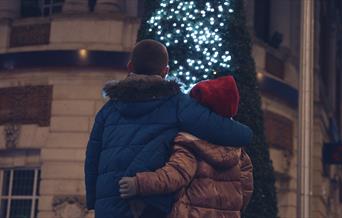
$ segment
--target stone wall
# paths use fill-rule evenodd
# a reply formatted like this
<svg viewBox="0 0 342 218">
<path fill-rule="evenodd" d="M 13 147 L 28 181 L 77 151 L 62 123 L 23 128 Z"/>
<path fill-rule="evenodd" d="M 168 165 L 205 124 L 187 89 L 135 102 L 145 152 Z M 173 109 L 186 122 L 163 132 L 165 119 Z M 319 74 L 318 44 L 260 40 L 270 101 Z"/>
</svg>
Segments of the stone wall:
<svg viewBox="0 0 342 218">
<path fill-rule="evenodd" d="M 297 131 L 297 115 L 295 110 L 283 104 L 267 98 L 263 96 L 262 100 L 263 106 L 263 110 L 272 112 L 291 121 L 293 125 L 293 138 L 291 139 L 292 145 L 292 150 L 278 148 L 271 145 L 270 149 L 270 153 L 276 175 L 276 183 L 279 213 L 279 217 L 284 218 L 292 218 L 296 217 L 296 193 L 297 189 L 296 178 L 297 178 L 296 171 L 296 156 L 298 136 Z"/>
<path fill-rule="evenodd" d="M 41 173 L 39 208 L 39 213 L 38 217 L 42 218 L 65 217 L 83 217 L 87 212 L 83 209 L 85 201 L 84 196 L 84 175 L 83 164 L 85 156 L 85 149 L 92 126 L 95 114 L 105 102 L 101 94 L 101 90 L 105 82 L 112 79 L 121 79 L 125 76 L 125 72 L 105 72 L 97 71 L 85 73 L 79 72 L 69 72 L 60 70 L 59 72 L 47 72 L 34 73 L 26 72 L 22 74 L 0 74 L 0 87 L 8 87 L 20 85 L 49 85 L 53 86 L 53 94 L 51 116 L 51 123 L 49 127 L 39 127 L 36 125 L 21 125 L 20 137 L 17 148 L 39 149 L 39 153 L 32 156 L 20 156 L 1 158 L 0 167 L 26 167 L 32 165 L 40 167 Z M 4 150 L 4 138 L 2 132 L 5 126 L 0 126 L 1 135 L 0 142 L 0 149 Z"/>
<path fill-rule="evenodd" d="M 37 18 L 19 19 L 12 22 L 0 22 L 0 53 L 28 51 L 51 50 L 74 50 L 82 49 L 108 51 L 129 51 L 134 46 L 139 25 L 139 19 L 135 18 L 109 17 L 96 14 L 92 14 L 87 17 L 81 16 L 71 16 L 65 15 L 53 18 Z M 41 29 L 42 25 L 46 29 Z M 21 30 L 19 31 L 11 31 L 14 30 Z M 40 34 L 38 38 L 37 33 Z"/>
<path fill-rule="evenodd" d="M 341 189 L 339 182 L 334 180 L 334 178 L 341 178 L 341 168 L 334 166 L 324 166 L 322 162 L 322 148 L 325 143 L 330 141 L 329 130 L 329 116 L 325 108 L 324 101 L 321 100 L 318 77 L 316 74 L 315 99 L 314 143 L 312 149 L 312 160 L 311 178 L 312 184 L 311 213 L 313 218 L 331 217 L 336 218 L 341 216 L 341 210 L 342 204 L 339 194 L 335 194 Z M 264 111 L 268 111 L 276 115 L 292 122 L 293 126 L 292 150 L 279 148 L 278 146 L 270 146 L 270 153 L 276 175 L 276 184 L 278 201 L 279 217 L 284 218 L 292 218 L 296 217 L 296 210 L 297 204 L 296 200 L 297 186 L 297 159 L 298 137 L 298 108 L 290 107 L 282 102 L 281 99 L 271 98 L 267 95 L 262 96 L 262 106 Z M 267 71 L 266 64 L 266 52 L 273 54 L 281 51 L 276 51 L 268 46 L 256 41 L 253 50 L 253 55 L 255 59 L 257 71 L 258 73 L 280 81 L 294 88 L 298 88 L 298 71 L 295 65 L 290 58 L 283 60 L 285 64 L 284 73 L 284 78 L 281 80 Z M 269 141 L 272 142 L 271 131 L 265 134 L 270 136 Z M 279 141 L 288 141 L 280 138 L 285 136 L 285 131 L 283 136 L 276 136 L 280 137 Z M 277 132 L 282 131 L 278 127 Z M 262 80 L 263 76 L 257 78 Z"/>
</svg>

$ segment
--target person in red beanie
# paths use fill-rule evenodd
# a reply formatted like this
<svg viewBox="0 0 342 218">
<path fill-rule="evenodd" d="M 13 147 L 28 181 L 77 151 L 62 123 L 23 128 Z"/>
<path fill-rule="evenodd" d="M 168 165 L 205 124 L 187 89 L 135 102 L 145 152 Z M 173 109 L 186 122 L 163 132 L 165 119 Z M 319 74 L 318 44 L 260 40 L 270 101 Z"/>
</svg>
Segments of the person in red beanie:
<svg viewBox="0 0 342 218">
<path fill-rule="evenodd" d="M 247 205 L 251 197 L 253 190 L 253 169 L 251 161 L 246 152 L 241 148 L 237 148 L 215 145 L 195 137 L 186 133 L 179 133 L 175 140 L 173 148 L 173 153 L 164 167 L 153 172 L 147 172 L 137 173 L 135 177 L 125 177 L 120 180 L 120 188 L 121 198 L 130 199 L 135 196 L 143 196 L 170 193 L 178 191 L 178 196 L 171 212 L 167 218 L 237 218 L 241 217 L 241 212 Z M 240 98 L 237 86 L 232 76 L 226 76 L 213 80 L 202 81 L 192 88 L 190 95 L 201 104 L 209 108 L 214 112 L 227 117 L 232 117 L 236 115 Z M 132 209 L 136 218 L 140 217 L 140 212 L 145 205 L 137 202 Z"/>
</svg>

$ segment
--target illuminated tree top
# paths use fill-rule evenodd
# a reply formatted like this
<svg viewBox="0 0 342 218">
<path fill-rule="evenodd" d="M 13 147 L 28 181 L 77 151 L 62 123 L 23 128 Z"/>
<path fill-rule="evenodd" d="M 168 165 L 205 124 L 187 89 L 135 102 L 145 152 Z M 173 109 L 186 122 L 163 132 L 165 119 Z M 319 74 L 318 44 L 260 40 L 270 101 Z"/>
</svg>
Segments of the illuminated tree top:
<svg viewBox="0 0 342 218">
<path fill-rule="evenodd" d="M 226 24 L 231 15 L 234 11 L 231 6 L 229 0 L 205 1 L 161 0 L 159 8 L 154 12 L 147 22 L 149 32 L 154 35 L 154 38 L 162 42 L 167 46 L 170 53 L 171 60 L 170 64 L 171 70 L 171 76 L 176 77 L 189 88 L 201 80 L 210 78 L 215 75 L 219 71 L 229 71 L 232 57 L 227 49 L 226 42 L 222 33 L 227 32 Z"/>
</svg>

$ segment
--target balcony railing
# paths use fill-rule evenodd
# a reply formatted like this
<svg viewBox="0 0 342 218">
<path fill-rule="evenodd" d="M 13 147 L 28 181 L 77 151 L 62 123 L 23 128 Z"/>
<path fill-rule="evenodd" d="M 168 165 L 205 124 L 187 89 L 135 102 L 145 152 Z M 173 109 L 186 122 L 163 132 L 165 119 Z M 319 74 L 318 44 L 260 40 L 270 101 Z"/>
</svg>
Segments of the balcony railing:
<svg viewBox="0 0 342 218">
<path fill-rule="evenodd" d="M 13 26 L 11 30 L 10 37 L 10 42 L 9 47 L 14 48 L 12 47 L 31 46 L 49 44 L 50 34 L 50 23 L 39 23 L 37 24 L 32 24 Z"/>
</svg>

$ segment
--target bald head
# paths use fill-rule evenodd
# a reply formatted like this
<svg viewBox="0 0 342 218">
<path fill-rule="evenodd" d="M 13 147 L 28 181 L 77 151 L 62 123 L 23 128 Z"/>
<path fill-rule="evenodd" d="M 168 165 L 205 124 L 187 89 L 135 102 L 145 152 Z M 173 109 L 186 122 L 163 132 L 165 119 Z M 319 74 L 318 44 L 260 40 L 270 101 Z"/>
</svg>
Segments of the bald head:
<svg viewBox="0 0 342 218">
<path fill-rule="evenodd" d="M 153 75 L 160 75 L 164 77 L 168 72 L 168 63 L 169 59 L 167 50 L 165 46 L 161 43 L 157 41 L 153 40 L 143 40 L 138 42 L 133 50 L 131 54 L 131 59 L 129 65 L 130 70 L 134 73 L 138 74 Z"/>
</svg>

